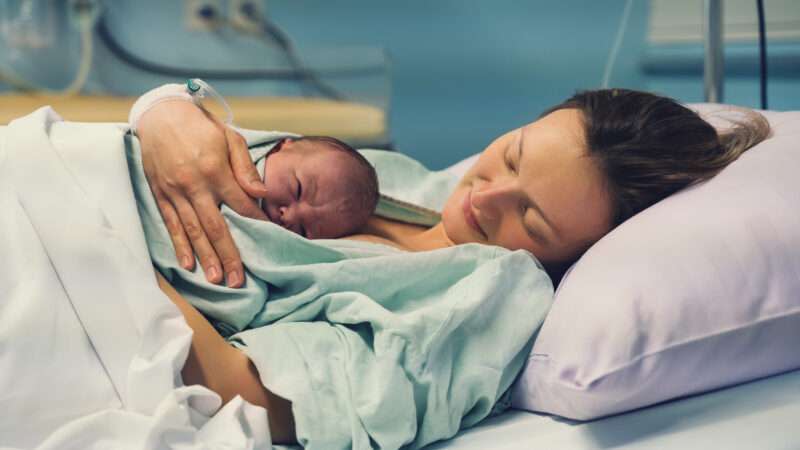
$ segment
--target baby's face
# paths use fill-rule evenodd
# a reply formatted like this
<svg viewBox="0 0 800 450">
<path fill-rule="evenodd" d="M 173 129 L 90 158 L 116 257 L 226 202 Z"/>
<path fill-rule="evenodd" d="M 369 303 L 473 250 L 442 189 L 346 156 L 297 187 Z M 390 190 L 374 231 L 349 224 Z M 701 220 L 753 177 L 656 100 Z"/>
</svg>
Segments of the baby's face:
<svg viewBox="0 0 800 450">
<path fill-rule="evenodd" d="M 262 208 L 272 222 L 310 239 L 336 238 L 355 232 L 355 228 L 363 221 L 363 215 L 357 213 L 358 208 L 354 208 L 354 195 L 352 183 L 341 175 L 360 173 L 352 156 L 344 152 L 331 148 L 327 144 L 314 141 L 286 139 L 277 144 L 266 158 L 264 180 L 268 194 L 263 199 Z"/>
</svg>

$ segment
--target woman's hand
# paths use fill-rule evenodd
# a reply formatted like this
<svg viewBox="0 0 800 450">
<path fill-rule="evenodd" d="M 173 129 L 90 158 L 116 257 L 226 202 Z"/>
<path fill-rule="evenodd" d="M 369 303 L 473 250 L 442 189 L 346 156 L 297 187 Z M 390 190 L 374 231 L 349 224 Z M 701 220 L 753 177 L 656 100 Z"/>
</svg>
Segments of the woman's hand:
<svg viewBox="0 0 800 450">
<path fill-rule="evenodd" d="M 195 252 L 208 280 L 216 284 L 223 280 L 223 270 L 227 286 L 240 287 L 245 279 L 241 258 L 219 209 L 219 204 L 224 203 L 241 215 L 257 219 L 269 220 L 253 199 L 265 196 L 266 190 L 252 162 L 244 138 L 192 103 L 180 99 L 157 104 L 143 115 L 138 123 L 137 134 L 140 140 L 145 174 L 169 233 L 180 265 L 188 270 L 194 269 Z"/>
</svg>

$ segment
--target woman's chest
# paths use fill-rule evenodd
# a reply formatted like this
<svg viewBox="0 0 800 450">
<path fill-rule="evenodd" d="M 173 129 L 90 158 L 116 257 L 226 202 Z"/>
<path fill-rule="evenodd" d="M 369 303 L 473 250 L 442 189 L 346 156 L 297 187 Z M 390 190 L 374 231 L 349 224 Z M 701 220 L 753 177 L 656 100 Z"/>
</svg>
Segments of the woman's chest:
<svg viewBox="0 0 800 450">
<path fill-rule="evenodd" d="M 413 246 L 411 244 L 414 238 L 427 229 L 422 226 L 398 222 L 373 215 L 359 233 L 347 237 L 346 239 L 350 239 L 382 244 L 391 246 L 405 250 L 411 250 Z"/>
</svg>

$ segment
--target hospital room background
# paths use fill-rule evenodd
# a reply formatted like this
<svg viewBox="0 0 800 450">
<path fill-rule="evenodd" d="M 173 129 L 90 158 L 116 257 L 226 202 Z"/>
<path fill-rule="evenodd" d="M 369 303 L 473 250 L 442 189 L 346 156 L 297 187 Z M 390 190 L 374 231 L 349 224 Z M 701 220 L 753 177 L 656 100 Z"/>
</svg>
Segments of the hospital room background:
<svg viewBox="0 0 800 450">
<path fill-rule="evenodd" d="M 134 97 L 162 83 L 184 81 L 188 74 L 266 72 L 266 77 L 292 69 L 283 50 L 273 35 L 260 35 L 241 10 L 268 18 L 290 42 L 307 69 L 318 72 L 321 81 L 356 103 L 370 106 L 365 116 L 354 117 L 370 130 L 331 128 L 298 130 L 332 132 L 363 146 L 395 148 L 438 170 L 479 150 L 511 124 L 522 124 L 579 89 L 600 87 L 605 77 L 609 86 L 649 90 L 689 102 L 704 101 L 702 0 L 514 1 L 413 0 L 400 2 L 365 0 L 330 1 L 146 0 L 133 1 L 113 0 L 93 1 L 0 0 L 0 71 L 7 83 L 0 82 L 1 94 L 15 94 L 7 76 L 22 78 L 32 86 L 59 91 L 76 79 L 83 63 L 91 65 L 79 92 L 83 95 L 128 96 L 113 105 L 76 107 L 75 120 L 125 121 L 124 113 Z M 800 1 L 766 0 L 765 11 L 768 42 L 768 97 L 770 110 L 787 110 L 800 108 Z M 756 2 L 728 0 L 724 2 L 724 102 L 753 107 L 760 106 Z M 257 77 L 233 79 L 207 78 L 223 96 L 252 96 L 254 113 L 234 103 L 234 121 L 246 127 L 274 129 L 284 123 L 276 106 L 267 106 L 265 97 L 319 95 L 314 89 L 293 80 Z M 8 97 L 0 101 L 2 123 L 32 110 L 27 101 Z M 93 23 L 90 49 L 81 45 L 80 8 L 101 19 Z M 331 112 L 343 121 L 351 112 Z M 180 70 L 168 74 L 163 68 Z"/>
<path fill-rule="evenodd" d="M 596 243 L 556 287 L 547 283 L 547 322 L 537 333 L 518 380 L 494 404 L 509 410 L 425 448 L 446 450 L 509 449 L 800 449 L 800 355 L 796 350 L 800 337 L 800 177 L 800 0 L 226 0 L 0 0 L 0 206 L 0 256 L 0 408 L 0 448 L 108 448 L 82 446 L 87 435 L 101 444 L 108 434 L 139 443 L 142 436 L 182 437 L 200 447 L 209 442 L 247 441 L 252 446 L 228 445 L 223 448 L 269 448 L 269 430 L 257 414 L 239 423 L 243 401 L 217 413 L 210 403 L 191 410 L 194 429 L 185 433 L 183 404 L 174 364 L 188 347 L 188 327 L 171 327 L 155 283 L 141 283 L 153 274 L 127 176 L 131 165 L 123 154 L 137 147 L 126 126 L 80 122 L 126 122 L 135 99 L 154 87 L 198 78 L 207 81 L 229 104 L 232 118 L 257 150 L 259 129 L 336 136 L 358 147 L 399 151 L 438 171 L 428 179 L 456 181 L 492 139 L 533 119 L 578 90 L 608 86 L 650 91 L 672 97 L 713 118 L 719 105 L 697 105 L 710 100 L 764 110 L 773 135 L 706 183 L 689 187 L 637 214 Z M 529 298 L 528 277 L 507 279 L 492 272 L 487 296 Z M 712 21 L 721 41 L 720 79 L 708 78 Z M 414 192 L 423 184 L 406 175 L 420 168 L 414 162 L 397 183 Z M 224 104 L 211 98 L 202 104 L 226 120 Z M 380 159 L 409 160 L 394 153 L 365 151 Z M 18 280 L 44 282 L 31 294 Z M 758 3 L 764 5 L 763 27 L 759 27 Z M 109 426 L 103 421 L 116 418 L 125 426 Z"/>
</svg>

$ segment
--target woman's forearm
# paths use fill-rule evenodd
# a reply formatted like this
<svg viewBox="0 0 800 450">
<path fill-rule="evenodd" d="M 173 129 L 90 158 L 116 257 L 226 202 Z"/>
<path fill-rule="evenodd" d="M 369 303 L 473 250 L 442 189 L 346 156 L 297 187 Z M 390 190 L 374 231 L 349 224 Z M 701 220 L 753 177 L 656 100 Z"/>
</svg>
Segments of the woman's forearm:
<svg viewBox="0 0 800 450">
<path fill-rule="evenodd" d="M 274 443 L 290 444 L 296 442 L 293 417 L 290 402 L 276 395 L 264 387 L 255 366 L 245 354 L 227 343 L 201 314 L 192 306 L 157 272 L 158 282 L 161 289 L 180 310 L 193 332 L 191 348 L 182 372 L 183 381 L 187 385 L 199 384 L 207 387 L 220 395 L 224 404 L 239 395 L 250 403 L 264 407 L 268 412 L 270 431 Z"/>
</svg>

